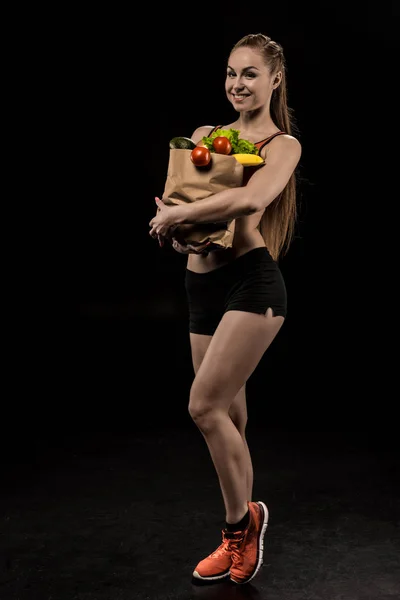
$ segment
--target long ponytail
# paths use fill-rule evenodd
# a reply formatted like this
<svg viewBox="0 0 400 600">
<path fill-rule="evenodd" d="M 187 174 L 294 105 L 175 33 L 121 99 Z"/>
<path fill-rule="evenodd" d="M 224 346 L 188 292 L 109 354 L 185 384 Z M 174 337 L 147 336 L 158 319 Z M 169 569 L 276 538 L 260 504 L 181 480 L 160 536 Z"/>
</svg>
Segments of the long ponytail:
<svg viewBox="0 0 400 600">
<path fill-rule="evenodd" d="M 259 229 L 271 256 L 277 261 L 279 257 L 286 254 L 294 238 L 295 226 L 297 218 L 296 191 L 297 187 L 296 174 L 294 171 L 283 191 L 266 208 L 260 222 Z M 282 78 L 279 86 L 273 90 L 271 101 L 271 117 L 278 128 L 290 135 L 293 135 L 294 125 L 293 114 L 287 103 L 286 65 L 282 46 L 263 34 L 259 33 L 247 35 L 237 42 L 231 51 L 233 51 L 240 47 L 247 46 L 258 50 L 262 55 L 272 74 L 282 71 Z"/>
</svg>

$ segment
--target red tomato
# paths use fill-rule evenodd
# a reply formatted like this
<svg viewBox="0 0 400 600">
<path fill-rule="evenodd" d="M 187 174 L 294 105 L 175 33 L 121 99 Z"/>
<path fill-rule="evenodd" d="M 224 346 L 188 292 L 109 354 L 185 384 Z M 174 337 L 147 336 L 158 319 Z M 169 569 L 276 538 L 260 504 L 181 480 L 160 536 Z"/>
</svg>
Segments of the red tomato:
<svg viewBox="0 0 400 600">
<path fill-rule="evenodd" d="M 210 163 L 211 158 L 211 154 L 209 150 L 204 146 L 198 146 L 192 150 L 190 157 L 192 161 L 195 165 L 199 167 L 206 166 Z"/>
<path fill-rule="evenodd" d="M 213 146 L 216 153 L 225 154 L 227 155 L 231 153 L 232 147 L 231 143 L 230 143 L 229 139 L 223 136 L 218 136 L 220 137 L 216 137 L 213 141 Z"/>
</svg>

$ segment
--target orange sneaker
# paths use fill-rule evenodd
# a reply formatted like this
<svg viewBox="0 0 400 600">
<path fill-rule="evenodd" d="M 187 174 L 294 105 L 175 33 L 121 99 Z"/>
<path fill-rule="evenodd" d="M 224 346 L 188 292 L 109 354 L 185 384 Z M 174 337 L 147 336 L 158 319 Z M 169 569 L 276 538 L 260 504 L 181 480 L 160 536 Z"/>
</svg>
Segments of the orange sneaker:
<svg viewBox="0 0 400 600">
<path fill-rule="evenodd" d="M 232 582 L 239 584 L 243 584 L 248 582 L 255 577 L 263 563 L 263 559 L 264 537 L 268 522 L 268 510 L 264 502 L 248 502 L 250 514 L 250 521 L 247 529 L 241 532 L 233 532 L 234 539 L 231 539 L 229 545 L 232 556 L 232 565 L 230 569 L 230 578 Z"/>
<path fill-rule="evenodd" d="M 193 573 L 194 578 L 206 581 L 215 581 L 229 576 L 232 563 L 230 544 L 230 540 L 226 536 L 226 531 L 222 529 L 222 544 L 212 553 L 207 557 L 198 563 Z"/>
</svg>

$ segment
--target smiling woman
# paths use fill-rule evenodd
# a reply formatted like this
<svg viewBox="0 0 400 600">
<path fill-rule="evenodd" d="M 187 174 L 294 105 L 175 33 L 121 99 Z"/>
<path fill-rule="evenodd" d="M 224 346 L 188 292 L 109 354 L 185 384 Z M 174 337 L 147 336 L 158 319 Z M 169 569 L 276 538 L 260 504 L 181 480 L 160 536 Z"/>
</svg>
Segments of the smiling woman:
<svg viewBox="0 0 400 600">
<path fill-rule="evenodd" d="M 239 103 L 243 104 L 247 98 L 251 98 L 254 103 L 258 100 L 257 95 L 262 98 L 268 91 L 270 80 L 269 71 L 261 66 L 247 65 L 245 61 L 252 58 L 248 51 L 243 50 L 239 53 L 236 53 L 230 60 L 239 67 L 235 70 L 232 66 L 228 65 L 226 85 L 226 89 L 229 99 L 235 104 Z M 280 72 L 278 77 L 282 77 Z"/>
<path fill-rule="evenodd" d="M 263 164 L 251 171 L 240 187 L 234 186 L 197 201 L 171 207 L 157 198 L 158 213 L 150 222 L 150 236 L 173 239 L 174 229 L 181 224 L 219 223 L 235 220 L 233 247 L 204 254 L 194 254 L 175 240 L 172 245 L 177 251 L 188 254 L 185 277 L 185 285 L 189 310 L 189 333 L 195 377 L 190 391 L 189 412 L 205 439 L 218 477 L 226 512 L 221 546 L 195 566 L 193 577 L 212 582 L 229 576 L 233 583 L 243 584 L 251 580 L 259 571 L 263 561 L 263 541 L 268 521 L 268 508 L 262 501 L 252 501 L 253 469 L 245 434 L 247 415 L 245 385 L 283 325 L 287 311 L 285 284 L 277 261 L 288 249 L 292 240 L 296 216 L 295 171 L 301 156 L 301 144 L 292 134 L 292 124 L 287 101 L 285 63 L 282 47 L 263 33 L 246 35 L 236 43 L 228 56 L 225 86 L 226 97 L 238 114 L 237 118 L 232 124 L 198 127 L 189 138 L 196 144 L 213 135 L 218 129 L 239 131 L 241 138 L 255 145 Z"/>
</svg>

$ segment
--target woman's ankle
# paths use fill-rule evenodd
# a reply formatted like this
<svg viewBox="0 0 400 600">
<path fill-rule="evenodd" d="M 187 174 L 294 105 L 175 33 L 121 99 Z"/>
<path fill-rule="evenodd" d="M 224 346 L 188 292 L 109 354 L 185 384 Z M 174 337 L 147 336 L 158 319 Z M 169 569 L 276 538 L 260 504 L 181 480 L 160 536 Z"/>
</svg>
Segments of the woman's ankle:
<svg viewBox="0 0 400 600">
<path fill-rule="evenodd" d="M 249 519 L 249 510 L 247 502 L 246 506 L 242 512 L 240 513 L 226 515 L 226 520 L 225 524 L 227 529 L 233 531 L 245 529 L 248 523 Z"/>
</svg>

